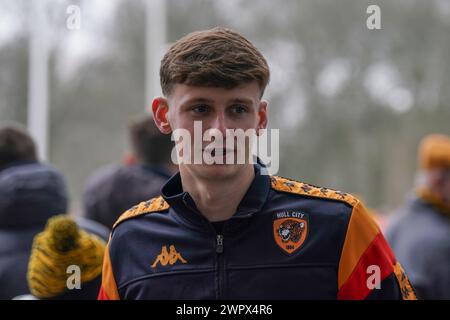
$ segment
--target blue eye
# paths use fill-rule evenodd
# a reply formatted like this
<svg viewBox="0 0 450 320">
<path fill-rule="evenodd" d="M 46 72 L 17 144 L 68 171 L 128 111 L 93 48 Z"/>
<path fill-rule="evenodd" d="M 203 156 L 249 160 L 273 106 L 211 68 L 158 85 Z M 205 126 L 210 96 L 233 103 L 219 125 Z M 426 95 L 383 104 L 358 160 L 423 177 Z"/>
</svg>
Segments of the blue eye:
<svg viewBox="0 0 450 320">
<path fill-rule="evenodd" d="M 233 105 L 231 109 L 233 113 L 237 114 L 241 114 L 245 112 L 246 112 L 246 107 L 242 105 Z"/>
<path fill-rule="evenodd" d="M 199 114 L 203 114 L 208 112 L 209 111 L 209 107 L 206 105 L 196 105 L 198 106 L 194 106 L 192 109 L 193 112 Z"/>
</svg>

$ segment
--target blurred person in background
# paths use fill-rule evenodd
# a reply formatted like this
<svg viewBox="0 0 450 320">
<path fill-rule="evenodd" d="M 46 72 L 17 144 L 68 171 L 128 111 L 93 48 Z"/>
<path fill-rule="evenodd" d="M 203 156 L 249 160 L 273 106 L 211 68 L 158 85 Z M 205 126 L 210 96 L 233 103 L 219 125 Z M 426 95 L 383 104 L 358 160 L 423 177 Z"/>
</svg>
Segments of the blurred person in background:
<svg viewBox="0 0 450 320">
<path fill-rule="evenodd" d="M 402 263 L 416 290 L 419 298 L 426 299 L 450 299 L 450 136 L 434 134 L 426 137 L 422 140 L 419 148 L 418 157 L 419 170 L 416 189 L 400 210 L 398 216 L 394 218 L 387 232 L 387 238 L 395 253 Z"/>
<path fill-rule="evenodd" d="M 9 299 L 29 292 L 26 278 L 28 261 L 34 236 L 44 228 L 47 221 L 52 216 L 67 212 L 68 206 L 68 199 L 65 181 L 63 175 L 53 167 L 39 162 L 36 153 L 36 146 L 33 140 L 25 130 L 15 126 L 7 126 L 0 129 L 0 299 Z M 85 219 L 79 219 L 80 223 L 85 229 L 96 233 L 106 240 L 108 236 L 108 230 L 99 224 Z"/>
<path fill-rule="evenodd" d="M 49 217 L 66 211 L 68 202 L 66 188 L 63 176 L 57 170 L 47 165 L 37 162 L 36 148 L 32 139 L 24 130 L 14 127 L 0 128 L 0 299 L 10 299 L 20 294 L 28 293 L 26 277 L 27 266 L 33 238 L 44 226 Z"/>
<path fill-rule="evenodd" d="M 129 126 L 129 136 L 132 152 L 126 158 L 123 165 L 112 165 L 99 169 L 88 179 L 83 198 L 85 213 L 86 217 L 97 221 L 110 228 L 122 213 L 135 204 L 158 195 L 164 182 L 169 179 L 173 171 L 170 160 L 172 147 L 170 136 L 162 135 L 155 125 L 153 119 L 149 116 L 145 116 L 131 122 Z"/>
<path fill-rule="evenodd" d="M 95 300 L 101 285 L 101 276 L 103 256 L 105 248 L 105 241 L 92 233 L 82 230 L 75 220 L 65 215 L 59 215 L 49 219 L 44 231 L 35 236 L 28 266 L 28 273 L 27 278 L 30 291 L 34 299 L 49 300 Z"/>
</svg>

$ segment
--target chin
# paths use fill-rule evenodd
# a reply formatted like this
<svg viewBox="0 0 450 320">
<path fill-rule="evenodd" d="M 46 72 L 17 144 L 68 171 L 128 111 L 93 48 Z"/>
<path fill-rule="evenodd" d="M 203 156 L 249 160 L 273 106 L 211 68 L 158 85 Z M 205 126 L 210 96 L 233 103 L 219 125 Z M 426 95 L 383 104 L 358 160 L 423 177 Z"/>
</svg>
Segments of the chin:
<svg viewBox="0 0 450 320">
<path fill-rule="evenodd" d="M 192 169 L 196 171 L 196 175 L 205 179 L 224 179 L 231 178 L 239 174 L 243 168 L 243 165 L 225 164 L 215 164 L 211 165 L 204 164 L 200 165 L 195 165 Z"/>
</svg>

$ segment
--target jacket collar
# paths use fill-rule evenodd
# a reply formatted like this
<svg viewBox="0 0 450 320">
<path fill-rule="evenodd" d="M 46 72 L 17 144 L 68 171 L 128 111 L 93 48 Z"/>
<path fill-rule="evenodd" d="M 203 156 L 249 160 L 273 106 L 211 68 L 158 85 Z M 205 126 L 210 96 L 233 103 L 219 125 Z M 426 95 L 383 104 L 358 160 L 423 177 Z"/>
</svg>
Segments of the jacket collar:
<svg viewBox="0 0 450 320">
<path fill-rule="evenodd" d="M 210 225 L 209 221 L 201 214 L 196 206 L 194 201 L 188 192 L 183 191 L 180 173 L 178 173 L 171 178 L 170 178 L 162 188 L 161 191 L 163 197 L 169 204 L 178 216 L 192 224 L 197 225 Z M 262 174 L 266 169 L 258 164 L 254 164 L 255 175 L 254 179 L 239 205 L 236 212 L 231 218 L 230 220 L 235 220 L 241 218 L 251 217 L 262 209 L 266 201 L 270 188 L 270 177 L 266 174 Z"/>
</svg>

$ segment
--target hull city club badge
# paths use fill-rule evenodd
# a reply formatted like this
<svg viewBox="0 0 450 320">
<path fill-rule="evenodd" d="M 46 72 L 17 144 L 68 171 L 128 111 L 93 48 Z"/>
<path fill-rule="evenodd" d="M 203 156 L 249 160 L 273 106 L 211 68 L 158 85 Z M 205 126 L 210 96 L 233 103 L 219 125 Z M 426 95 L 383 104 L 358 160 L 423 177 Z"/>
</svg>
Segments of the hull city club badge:
<svg viewBox="0 0 450 320">
<path fill-rule="evenodd" d="M 301 248 L 307 238 L 308 230 L 308 216 L 304 213 L 292 211 L 275 212 L 273 219 L 273 229 L 275 241 L 280 248 L 285 252 L 289 254 L 293 254 Z"/>
</svg>

